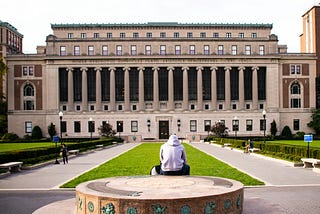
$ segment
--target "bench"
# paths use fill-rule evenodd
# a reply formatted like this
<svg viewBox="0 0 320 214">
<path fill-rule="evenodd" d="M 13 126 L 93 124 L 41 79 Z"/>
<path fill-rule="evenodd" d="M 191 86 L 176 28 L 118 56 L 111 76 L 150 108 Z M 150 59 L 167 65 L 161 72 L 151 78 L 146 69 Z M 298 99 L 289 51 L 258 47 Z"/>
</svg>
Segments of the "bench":
<svg viewBox="0 0 320 214">
<path fill-rule="evenodd" d="M 252 153 L 257 152 L 259 152 L 261 150 L 257 148 L 249 148 L 248 151 Z"/>
<path fill-rule="evenodd" d="M 320 161 L 319 159 L 309 158 L 303 158 L 301 159 L 304 165 L 304 168 L 320 168 Z"/>
<path fill-rule="evenodd" d="M 103 145 L 99 144 L 100 145 L 96 145 L 96 149 L 99 150 L 103 149 Z"/>
<path fill-rule="evenodd" d="M 79 154 L 79 150 L 70 150 L 68 151 L 69 155 L 78 155 Z"/>
<path fill-rule="evenodd" d="M 223 143 L 223 147 L 231 147 L 233 145 L 229 143 L 225 143 L 224 145 Z"/>
<path fill-rule="evenodd" d="M 11 172 L 19 172 L 21 169 L 21 165 L 22 167 L 23 162 L 7 162 L 9 163 L 0 164 L 0 168 L 4 169 L 8 169 Z"/>
</svg>

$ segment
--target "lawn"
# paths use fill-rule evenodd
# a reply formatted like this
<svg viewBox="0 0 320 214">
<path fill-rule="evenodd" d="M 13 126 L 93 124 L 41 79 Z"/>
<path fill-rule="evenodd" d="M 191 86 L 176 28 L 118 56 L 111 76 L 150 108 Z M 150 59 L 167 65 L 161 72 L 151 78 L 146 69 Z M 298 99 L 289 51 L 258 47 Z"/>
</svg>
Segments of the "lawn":
<svg viewBox="0 0 320 214">
<path fill-rule="evenodd" d="M 304 140 L 277 140 L 273 141 L 268 141 L 271 143 L 285 144 L 292 145 L 303 146 L 307 147 L 308 143 L 303 141 Z M 315 147 L 320 148 L 320 140 L 314 140 L 314 141 L 309 143 L 310 147 Z M 268 143 L 267 141 L 266 143 Z"/>
<path fill-rule="evenodd" d="M 78 177 L 63 185 L 64 188 L 72 188 L 83 182 L 96 179 L 108 177 L 121 176 L 149 175 L 150 169 L 155 165 L 159 164 L 159 150 L 161 144 L 155 143 L 145 143 L 125 153 Z M 251 177 L 208 155 L 186 144 L 184 144 L 187 153 L 188 163 L 191 167 L 191 175 L 224 177 L 240 181 L 246 186 L 257 185 L 263 185 L 264 183 Z"/>
<path fill-rule="evenodd" d="M 35 143 L 30 142 L 26 143 L 0 143 L 0 152 L 4 152 L 16 150 L 21 150 L 34 148 L 49 147 L 54 147 L 55 145 L 55 143 L 51 142 L 47 142 Z M 60 143 L 56 145 L 60 146 Z"/>
</svg>

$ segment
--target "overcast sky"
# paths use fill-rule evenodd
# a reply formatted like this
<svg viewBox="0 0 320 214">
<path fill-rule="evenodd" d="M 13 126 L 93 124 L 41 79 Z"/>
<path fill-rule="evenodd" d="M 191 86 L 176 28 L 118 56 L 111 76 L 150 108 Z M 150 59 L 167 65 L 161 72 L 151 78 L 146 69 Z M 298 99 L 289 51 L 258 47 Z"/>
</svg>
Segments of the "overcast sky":
<svg viewBox="0 0 320 214">
<path fill-rule="evenodd" d="M 273 28 L 272 33 L 278 35 L 279 43 L 288 45 L 288 52 L 299 52 L 300 48 L 300 43 L 299 36 L 302 32 L 302 21 L 301 16 L 313 6 L 320 3 L 320 0 L 89 0 L 11 0 L 1 2 L 1 7 L 0 20 L 9 23 L 18 29 L 24 36 L 23 44 L 25 53 L 35 53 L 37 45 L 45 45 L 46 36 L 52 33 L 50 24 L 71 23 L 136 23 L 159 22 L 200 23 L 256 23 L 273 24 Z"/>
</svg>

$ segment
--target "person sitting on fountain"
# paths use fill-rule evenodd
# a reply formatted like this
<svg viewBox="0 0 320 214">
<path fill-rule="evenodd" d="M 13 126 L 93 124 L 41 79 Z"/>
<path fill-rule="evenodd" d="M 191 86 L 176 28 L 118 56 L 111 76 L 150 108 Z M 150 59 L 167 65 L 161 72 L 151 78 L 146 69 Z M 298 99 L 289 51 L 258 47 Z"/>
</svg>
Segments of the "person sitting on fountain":
<svg viewBox="0 0 320 214">
<path fill-rule="evenodd" d="M 161 146 L 160 151 L 160 174 L 163 175 L 190 175 L 190 168 L 188 164 L 187 166 L 187 160 L 186 153 L 184 147 L 180 142 L 177 136 L 175 135 L 171 135 L 166 143 Z"/>
</svg>

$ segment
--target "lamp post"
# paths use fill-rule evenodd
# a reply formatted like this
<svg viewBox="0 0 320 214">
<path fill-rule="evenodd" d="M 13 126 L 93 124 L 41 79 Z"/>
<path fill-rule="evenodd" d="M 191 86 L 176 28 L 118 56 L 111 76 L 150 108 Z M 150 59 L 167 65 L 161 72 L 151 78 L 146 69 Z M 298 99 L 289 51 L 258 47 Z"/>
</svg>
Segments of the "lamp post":
<svg viewBox="0 0 320 214">
<path fill-rule="evenodd" d="M 265 142 L 266 128 L 266 111 L 264 110 L 262 111 L 263 119 L 263 124 L 264 138 L 264 144 Z"/>
<path fill-rule="evenodd" d="M 60 142 L 62 146 L 62 124 L 63 112 L 61 111 L 59 112 L 60 126 Z"/>
<path fill-rule="evenodd" d="M 93 129 L 92 124 L 92 117 L 90 117 L 89 120 L 89 127 L 90 137 L 90 141 L 92 141 L 92 130 L 93 132 L 92 127 Z"/>
</svg>

